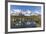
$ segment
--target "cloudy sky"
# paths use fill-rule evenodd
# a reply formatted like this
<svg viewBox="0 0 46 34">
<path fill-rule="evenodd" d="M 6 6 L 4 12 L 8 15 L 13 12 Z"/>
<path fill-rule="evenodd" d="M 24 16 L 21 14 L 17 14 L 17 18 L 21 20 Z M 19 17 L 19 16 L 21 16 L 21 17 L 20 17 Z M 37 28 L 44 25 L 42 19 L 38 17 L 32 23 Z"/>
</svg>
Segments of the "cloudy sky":
<svg viewBox="0 0 46 34">
<path fill-rule="evenodd" d="M 23 11 L 25 12 L 28 11 L 26 12 L 31 11 L 33 13 L 39 13 L 40 15 L 41 11 L 41 6 L 29 6 L 17 5 L 10 5 L 10 8 L 11 12 L 14 12 L 19 11 L 17 12 Z"/>
</svg>

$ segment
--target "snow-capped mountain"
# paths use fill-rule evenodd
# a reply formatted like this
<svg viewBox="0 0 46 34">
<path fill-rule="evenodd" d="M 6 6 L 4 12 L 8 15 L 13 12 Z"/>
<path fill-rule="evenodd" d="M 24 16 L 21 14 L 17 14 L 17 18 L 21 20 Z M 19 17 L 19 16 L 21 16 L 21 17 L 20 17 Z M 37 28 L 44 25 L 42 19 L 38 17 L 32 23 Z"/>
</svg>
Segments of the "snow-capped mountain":
<svg viewBox="0 0 46 34">
<path fill-rule="evenodd" d="M 26 11 L 18 10 L 19 9 L 11 11 L 11 15 L 16 16 L 28 16 L 37 15 L 35 16 L 40 15 L 40 12 L 36 11 L 37 12 L 33 12 L 29 10 Z"/>
</svg>

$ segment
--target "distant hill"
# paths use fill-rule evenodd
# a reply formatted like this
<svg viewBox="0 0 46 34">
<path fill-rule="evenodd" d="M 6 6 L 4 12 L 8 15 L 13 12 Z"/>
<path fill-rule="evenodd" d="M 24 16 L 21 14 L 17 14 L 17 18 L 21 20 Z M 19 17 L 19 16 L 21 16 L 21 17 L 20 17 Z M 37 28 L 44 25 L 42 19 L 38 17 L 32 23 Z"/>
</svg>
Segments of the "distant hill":
<svg viewBox="0 0 46 34">
<path fill-rule="evenodd" d="M 20 11 L 18 12 L 17 10 L 16 12 L 12 12 L 11 15 L 14 16 L 30 16 L 34 15 L 37 16 L 42 14 L 36 13 L 34 13 L 30 11 Z"/>
</svg>

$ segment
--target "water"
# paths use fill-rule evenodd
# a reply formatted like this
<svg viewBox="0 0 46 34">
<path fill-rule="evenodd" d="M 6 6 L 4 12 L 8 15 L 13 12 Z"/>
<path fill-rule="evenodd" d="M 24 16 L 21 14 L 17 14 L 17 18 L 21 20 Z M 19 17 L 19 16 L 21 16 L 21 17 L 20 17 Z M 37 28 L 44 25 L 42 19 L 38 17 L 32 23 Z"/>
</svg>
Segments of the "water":
<svg viewBox="0 0 46 34">
<path fill-rule="evenodd" d="M 20 22 L 22 23 L 19 22 L 11 25 L 14 25 L 10 27 L 14 28 L 31 28 L 36 27 L 36 22 L 34 21 L 30 21 L 32 22 L 28 21 L 26 22 Z"/>
</svg>

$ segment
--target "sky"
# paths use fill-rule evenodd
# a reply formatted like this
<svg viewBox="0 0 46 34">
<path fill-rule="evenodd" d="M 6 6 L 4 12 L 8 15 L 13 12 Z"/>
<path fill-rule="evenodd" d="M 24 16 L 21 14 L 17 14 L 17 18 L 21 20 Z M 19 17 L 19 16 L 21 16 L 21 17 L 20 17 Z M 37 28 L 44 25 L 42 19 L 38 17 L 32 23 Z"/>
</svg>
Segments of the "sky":
<svg viewBox="0 0 46 34">
<path fill-rule="evenodd" d="M 16 10 L 21 11 L 29 11 L 27 10 L 32 11 L 32 13 L 40 13 L 41 11 L 41 6 L 29 6 L 17 5 L 10 5 L 10 9 L 12 12 L 16 12 Z"/>
</svg>

